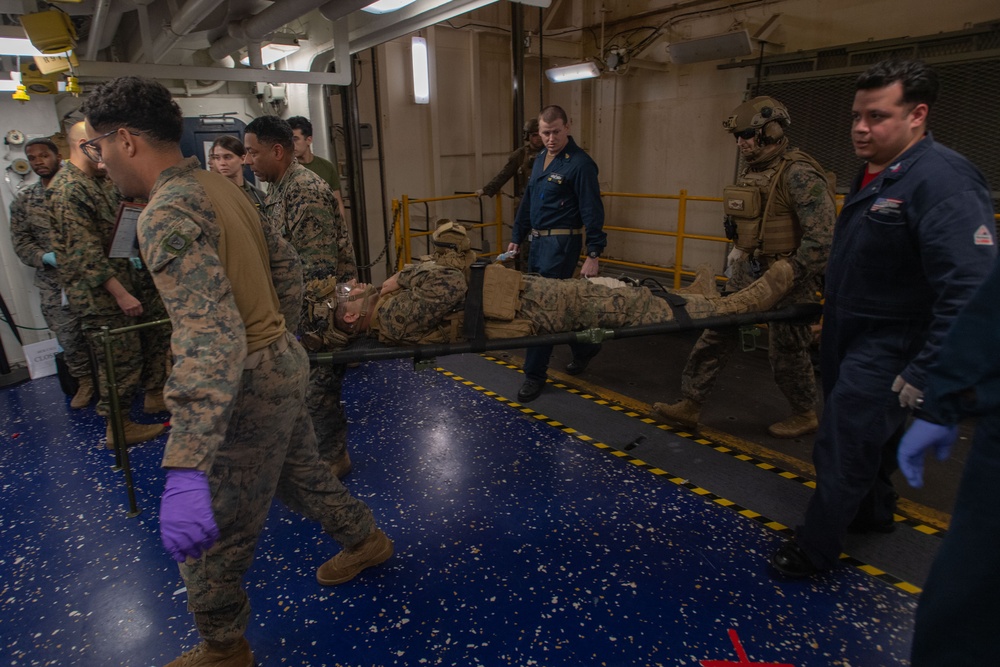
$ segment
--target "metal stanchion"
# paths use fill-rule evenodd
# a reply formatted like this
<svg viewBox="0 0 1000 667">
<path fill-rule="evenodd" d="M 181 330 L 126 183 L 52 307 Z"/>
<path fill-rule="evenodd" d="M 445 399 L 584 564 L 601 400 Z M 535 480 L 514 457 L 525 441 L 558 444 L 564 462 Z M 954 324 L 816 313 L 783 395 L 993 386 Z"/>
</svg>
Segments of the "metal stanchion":
<svg viewBox="0 0 1000 667">
<path fill-rule="evenodd" d="M 103 326 L 99 336 L 104 349 L 110 413 L 108 417 L 114 439 L 115 463 L 113 470 L 122 470 L 124 474 L 129 506 L 128 517 L 132 518 L 139 515 L 141 511 L 137 506 L 133 476 L 125 436 L 123 415 L 118 393 L 114 362 L 111 345 L 111 336 L 170 323 L 169 318 L 154 321 L 113 329 Z"/>
</svg>

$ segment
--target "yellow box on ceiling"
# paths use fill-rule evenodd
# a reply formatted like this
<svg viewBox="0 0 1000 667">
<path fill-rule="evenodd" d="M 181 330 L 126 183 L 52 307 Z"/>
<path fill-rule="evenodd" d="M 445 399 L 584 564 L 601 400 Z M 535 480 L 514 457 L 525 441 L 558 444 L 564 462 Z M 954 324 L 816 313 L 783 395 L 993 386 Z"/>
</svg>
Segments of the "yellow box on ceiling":
<svg viewBox="0 0 1000 667">
<path fill-rule="evenodd" d="M 57 74 L 47 75 L 41 73 L 34 62 L 26 62 L 21 64 L 20 68 L 21 76 L 21 83 L 26 87 L 28 94 L 56 94 L 58 91 L 58 82 L 60 78 Z"/>
<path fill-rule="evenodd" d="M 56 10 L 21 15 L 21 24 L 28 38 L 34 46 L 43 53 L 62 53 L 75 48 L 77 37 L 75 29 L 69 16 L 64 12 Z"/>
</svg>

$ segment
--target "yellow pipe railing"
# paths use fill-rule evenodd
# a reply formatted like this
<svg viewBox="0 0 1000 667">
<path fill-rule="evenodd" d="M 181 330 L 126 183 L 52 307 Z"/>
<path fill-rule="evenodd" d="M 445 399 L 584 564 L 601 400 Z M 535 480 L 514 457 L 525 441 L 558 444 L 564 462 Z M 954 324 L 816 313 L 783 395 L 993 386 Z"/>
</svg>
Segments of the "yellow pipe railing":
<svg viewBox="0 0 1000 667">
<path fill-rule="evenodd" d="M 410 199 L 408 195 L 402 195 L 401 200 L 392 199 L 392 207 L 396 224 L 396 236 L 401 242 L 397 244 L 397 268 L 401 269 L 410 257 L 412 240 L 432 235 L 433 230 L 413 230 L 410 212 L 411 207 L 416 205 L 479 198 L 475 193 L 454 195 L 428 198 Z M 504 251 L 500 249 L 503 242 L 503 219 L 502 202 L 500 197 L 495 197 L 495 221 L 477 223 L 465 226 L 468 230 L 483 229 L 493 226 L 495 230 L 496 252 L 483 253 L 479 256 L 492 256 Z M 401 216 L 396 215 L 397 211 L 401 212 Z"/>
</svg>

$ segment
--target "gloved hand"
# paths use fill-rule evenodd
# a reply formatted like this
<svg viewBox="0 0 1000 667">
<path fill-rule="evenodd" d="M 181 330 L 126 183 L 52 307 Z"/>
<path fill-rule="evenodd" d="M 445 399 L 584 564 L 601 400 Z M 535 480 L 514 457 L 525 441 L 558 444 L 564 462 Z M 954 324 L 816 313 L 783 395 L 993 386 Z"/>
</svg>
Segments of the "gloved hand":
<svg viewBox="0 0 1000 667">
<path fill-rule="evenodd" d="M 900 441 L 897 457 L 900 469 L 911 486 L 918 488 L 923 485 L 924 455 L 929 449 L 933 448 L 938 460 L 943 461 L 948 458 L 958 435 L 958 425 L 942 425 L 926 421 L 918 418 L 914 420 L 912 424 Z"/>
<path fill-rule="evenodd" d="M 143 263 L 141 257 L 129 257 L 130 260 L 134 268 L 138 270 L 143 270 Z"/>
<path fill-rule="evenodd" d="M 737 247 L 733 247 L 727 258 L 727 264 L 732 264 L 741 260 L 747 256 L 747 253 L 741 249 Z"/>
<path fill-rule="evenodd" d="M 42 263 L 52 267 L 56 267 L 57 265 L 56 257 L 54 252 L 47 252 L 42 255 Z"/>
<path fill-rule="evenodd" d="M 211 505 L 211 496 L 206 473 L 192 469 L 168 469 L 165 487 L 161 500 L 160 517 L 161 540 L 174 561 L 183 562 L 187 557 L 198 558 L 215 543 L 219 535 Z"/>
</svg>

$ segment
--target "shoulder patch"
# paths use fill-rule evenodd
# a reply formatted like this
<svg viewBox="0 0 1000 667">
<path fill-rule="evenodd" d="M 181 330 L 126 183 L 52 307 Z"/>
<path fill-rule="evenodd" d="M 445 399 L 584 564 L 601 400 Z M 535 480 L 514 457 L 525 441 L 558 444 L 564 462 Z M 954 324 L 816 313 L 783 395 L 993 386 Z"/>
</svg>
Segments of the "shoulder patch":
<svg viewBox="0 0 1000 667">
<path fill-rule="evenodd" d="M 164 250 L 169 253 L 174 255 L 178 255 L 185 251 L 191 244 L 192 240 L 185 235 L 178 231 L 174 230 L 169 233 L 163 240 L 161 244 Z"/>
<path fill-rule="evenodd" d="M 984 224 L 979 227 L 974 234 L 974 244 L 980 246 L 993 246 L 994 244 L 993 236 L 990 229 Z"/>
</svg>

